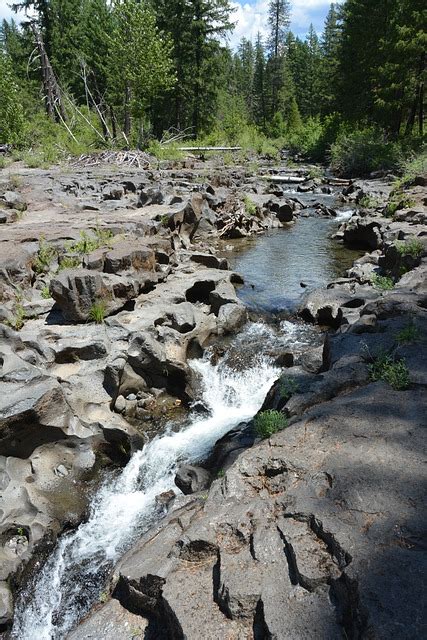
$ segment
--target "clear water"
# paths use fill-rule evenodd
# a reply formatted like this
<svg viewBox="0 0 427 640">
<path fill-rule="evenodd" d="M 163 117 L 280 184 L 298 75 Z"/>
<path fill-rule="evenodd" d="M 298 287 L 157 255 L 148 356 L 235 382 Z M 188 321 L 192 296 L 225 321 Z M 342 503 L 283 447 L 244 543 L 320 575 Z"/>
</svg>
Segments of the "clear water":
<svg viewBox="0 0 427 640">
<path fill-rule="evenodd" d="M 192 367 L 201 380 L 203 404 L 209 409 L 209 415 L 192 419 L 187 427 L 177 432 L 170 429 L 135 454 L 119 477 L 111 478 L 100 491 L 93 502 L 89 519 L 74 532 L 64 535 L 41 571 L 21 596 L 17 606 L 11 638 L 18 640 L 40 640 L 63 639 L 99 598 L 107 573 L 136 538 L 161 516 L 155 500 L 156 496 L 175 487 L 174 478 L 178 466 L 184 462 L 195 462 L 206 457 L 216 441 L 240 422 L 249 420 L 260 408 L 267 393 L 280 372 L 265 358 L 253 352 L 250 368 L 238 372 L 223 360 L 214 366 L 207 359 L 193 362 Z M 269 329 L 263 324 L 252 324 L 247 329 L 258 348 Z M 244 332 L 238 339 L 244 339 Z"/>
<path fill-rule="evenodd" d="M 340 223 L 351 215 L 352 211 L 345 211 L 333 220 L 318 217 L 300 218 L 296 224 L 284 229 L 273 230 L 262 236 L 233 242 L 233 252 L 226 254 L 232 269 L 244 277 L 245 284 L 238 289 L 238 295 L 245 304 L 254 311 L 271 313 L 290 312 L 294 311 L 304 293 L 313 289 L 323 287 L 329 282 L 343 275 L 360 253 L 352 251 L 337 243 L 331 236 L 338 228 Z"/>
</svg>

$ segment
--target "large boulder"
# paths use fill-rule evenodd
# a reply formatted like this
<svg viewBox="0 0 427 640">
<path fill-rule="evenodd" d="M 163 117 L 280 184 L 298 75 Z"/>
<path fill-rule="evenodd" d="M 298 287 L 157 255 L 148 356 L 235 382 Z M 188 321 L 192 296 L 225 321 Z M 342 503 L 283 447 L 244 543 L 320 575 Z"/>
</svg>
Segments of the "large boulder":
<svg viewBox="0 0 427 640">
<path fill-rule="evenodd" d="M 343 237 L 345 244 L 353 248 L 370 250 L 374 250 L 380 247 L 383 241 L 381 226 L 378 221 L 367 218 L 362 218 L 358 216 L 353 216 L 351 220 L 345 225 L 344 233 Z"/>
<path fill-rule="evenodd" d="M 209 486 L 211 479 L 209 472 L 205 469 L 199 466 L 189 465 L 183 465 L 178 470 L 175 477 L 175 485 L 186 495 L 198 492 L 207 489 Z"/>
<path fill-rule="evenodd" d="M 50 292 L 52 297 L 61 309 L 65 318 L 73 322 L 84 322 L 90 319 L 95 305 L 100 306 L 102 310 L 101 315 L 107 316 L 123 307 L 128 301 L 137 297 L 145 288 L 153 285 L 158 279 L 155 274 L 143 271 L 135 277 L 131 274 L 120 276 L 113 274 L 101 273 L 89 270 L 81 269 L 77 270 L 65 270 L 56 276 L 50 283 Z"/>
</svg>

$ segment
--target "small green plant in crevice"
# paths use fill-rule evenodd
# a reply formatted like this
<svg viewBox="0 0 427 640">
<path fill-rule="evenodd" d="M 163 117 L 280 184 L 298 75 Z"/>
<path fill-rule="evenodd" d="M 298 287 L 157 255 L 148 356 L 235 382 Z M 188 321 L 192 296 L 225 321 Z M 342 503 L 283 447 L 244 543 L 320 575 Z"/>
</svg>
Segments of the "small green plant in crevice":
<svg viewBox="0 0 427 640">
<path fill-rule="evenodd" d="M 394 283 L 391 277 L 385 276 L 381 276 L 377 274 L 373 274 L 371 278 L 371 285 L 377 289 L 384 291 L 391 290 L 394 288 Z"/>
<path fill-rule="evenodd" d="M 404 344 L 411 343 L 415 342 L 419 340 L 421 336 L 419 329 L 412 323 L 410 323 L 403 328 L 400 332 L 396 334 L 396 341 L 400 344 Z"/>
<path fill-rule="evenodd" d="M 97 324 L 103 324 L 105 319 L 106 309 L 105 305 L 103 301 L 98 301 L 93 303 L 90 309 L 89 314 L 89 319 Z"/>
<path fill-rule="evenodd" d="M 254 420 L 255 431 L 258 436 L 264 439 L 269 437 L 286 427 L 288 423 L 287 419 L 283 413 L 275 410 L 266 410 L 258 413 Z"/>
<path fill-rule="evenodd" d="M 13 189 L 16 189 L 22 186 L 22 177 L 16 174 L 10 174 L 8 180 L 9 187 Z"/>
<path fill-rule="evenodd" d="M 225 475 L 225 473 L 224 469 L 219 469 L 221 470 L 218 470 L 217 474 L 217 478 L 223 478 Z"/>
<path fill-rule="evenodd" d="M 44 273 L 48 271 L 52 262 L 57 255 L 57 251 L 55 247 L 48 243 L 42 235 L 39 240 L 39 247 L 38 252 L 33 264 L 33 269 L 37 274 Z"/>
<path fill-rule="evenodd" d="M 41 297 L 44 299 L 50 299 L 51 297 L 49 285 L 45 285 L 41 290 Z"/>
<path fill-rule="evenodd" d="M 400 255 L 404 256 L 409 255 L 415 259 L 421 256 L 424 250 L 424 246 L 422 242 L 414 237 L 409 240 L 405 241 L 397 241 L 395 244 L 396 248 Z"/>
<path fill-rule="evenodd" d="M 109 594 L 105 591 L 102 591 L 99 597 L 99 602 L 104 604 L 105 603 L 107 602 L 109 598 Z"/>
<path fill-rule="evenodd" d="M 94 235 L 90 235 L 85 231 L 81 231 L 79 240 L 73 243 L 68 243 L 66 246 L 67 250 L 72 253 L 76 253 L 86 255 L 102 247 L 110 247 L 113 236 L 113 233 L 109 230 L 102 229 L 97 226 L 94 232 Z"/>
<path fill-rule="evenodd" d="M 14 314 L 11 320 L 7 321 L 7 324 L 16 331 L 20 331 L 24 326 L 26 317 L 24 307 L 19 303 L 14 306 Z"/>
<path fill-rule="evenodd" d="M 170 217 L 168 214 L 164 214 L 160 216 L 159 220 L 163 228 L 164 227 L 168 227 L 168 225 Z"/>
<path fill-rule="evenodd" d="M 283 400 L 288 401 L 290 397 L 299 391 L 299 385 L 297 381 L 293 378 L 286 376 L 281 379 L 279 385 L 280 395 Z"/>
<path fill-rule="evenodd" d="M 59 267 L 58 268 L 58 272 L 62 271 L 66 269 L 71 269 L 78 268 L 80 267 L 82 262 L 81 260 L 82 259 L 77 256 L 65 256 L 60 259 Z"/>
<path fill-rule="evenodd" d="M 257 206 L 256 204 L 249 196 L 245 195 L 244 198 L 245 213 L 250 216 L 255 216 L 257 213 Z"/>
<path fill-rule="evenodd" d="M 404 390 L 408 388 L 410 384 L 409 371 L 404 360 L 402 359 L 396 360 L 392 354 L 386 353 L 380 353 L 369 366 L 370 379 L 373 381 L 377 381 L 381 380 L 388 383 L 394 390 Z"/>
<path fill-rule="evenodd" d="M 358 203 L 362 208 L 373 209 L 377 208 L 381 205 L 381 201 L 377 198 L 368 194 L 368 195 L 363 196 L 361 199 Z"/>
</svg>

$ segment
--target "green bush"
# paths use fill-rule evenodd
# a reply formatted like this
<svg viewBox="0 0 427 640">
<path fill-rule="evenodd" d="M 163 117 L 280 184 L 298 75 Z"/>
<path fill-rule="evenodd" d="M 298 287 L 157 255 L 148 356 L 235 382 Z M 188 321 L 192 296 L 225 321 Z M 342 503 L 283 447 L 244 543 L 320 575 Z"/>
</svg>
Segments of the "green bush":
<svg viewBox="0 0 427 640">
<path fill-rule="evenodd" d="M 81 258 L 80 258 L 76 256 L 65 256 L 60 259 L 58 270 L 58 271 L 62 271 L 68 269 L 73 269 L 78 268 L 80 267 L 82 263 Z"/>
<path fill-rule="evenodd" d="M 15 305 L 12 319 L 7 322 L 8 325 L 16 331 L 20 331 L 23 327 L 25 323 L 26 316 L 24 308 L 21 303 Z"/>
<path fill-rule="evenodd" d="M 381 276 L 377 274 L 373 274 L 371 278 L 371 284 L 376 288 L 383 291 L 390 290 L 394 288 L 394 283 L 391 277 L 385 276 Z"/>
<path fill-rule="evenodd" d="M 245 195 L 244 198 L 245 211 L 247 215 L 251 216 L 255 216 L 257 213 L 257 206 L 256 204 L 249 196 Z"/>
<path fill-rule="evenodd" d="M 422 242 L 416 238 L 412 238 L 412 239 L 402 242 L 397 241 L 395 244 L 396 248 L 400 255 L 404 256 L 409 255 L 414 258 L 419 258 L 422 254 L 424 250 L 424 246 Z"/>
<path fill-rule="evenodd" d="M 57 250 L 53 246 L 46 242 L 43 236 L 41 236 L 39 242 L 39 249 L 35 260 L 33 264 L 33 270 L 38 274 L 44 273 L 48 271 L 52 262 L 57 255 Z"/>
<path fill-rule="evenodd" d="M 267 438 L 285 428 L 288 424 L 287 419 L 281 412 L 274 410 L 267 410 L 257 414 L 254 420 L 255 431 L 258 436 L 262 438 Z"/>
<path fill-rule="evenodd" d="M 344 131 L 338 135 L 337 139 L 331 146 L 331 168 L 336 174 L 346 177 L 366 176 L 377 170 L 397 170 L 402 161 L 402 152 L 399 143 L 388 141 L 383 132 L 375 127 L 367 127 L 352 132 Z"/>
<path fill-rule="evenodd" d="M 370 377 L 371 381 L 377 381 L 381 380 L 387 382 L 394 390 L 403 390 L 408 388 L 410 384 L 409 371 L 404 360 L 403 359 L 395 360 L 393 356 L 389 354 L 380 354 L 372 363 L 369 367 Z"/>
</svg>

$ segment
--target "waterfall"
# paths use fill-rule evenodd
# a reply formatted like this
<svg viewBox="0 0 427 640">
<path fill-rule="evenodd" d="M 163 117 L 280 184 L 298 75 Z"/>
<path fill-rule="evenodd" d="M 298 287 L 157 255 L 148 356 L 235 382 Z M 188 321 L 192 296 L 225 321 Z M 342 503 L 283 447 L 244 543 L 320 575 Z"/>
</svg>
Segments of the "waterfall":
<svg viewBox="0 0 427 640">
<path fill-rule="evenodd" d="M 242 421 L 248 421 L 260 408 L 267 393 L 280 372 L 266 359 L 255 355 L 249 367 L 239 373 L 231 369 L 225 360 L 213 366 L 208 359 L 193 361 L 192 368 L 201 380 L 201 399 L 209 411 L 208 415 L 192 417 L 187 427 L 175 432 L 171 427 L 133 455 L 127 466 L 118 477 L 110 478 L 101 488 L 93 500 L 89 517 L 78 529 L 62 536 L 50 558 L 21 595 L 17 604 L 11 638 L 18 640 L 40 640 L 63 639 L 99 598 L 109 571 L 137 537 L 161 517 L 162 513 L 155 500 L 156 496 L 175 487 L 174 477 L 179 464 L 200 461 L 208 454 L 217 440 Z M 250 325 L 249 331 L 257 331 L 257 325 Z"/>
</svg>

